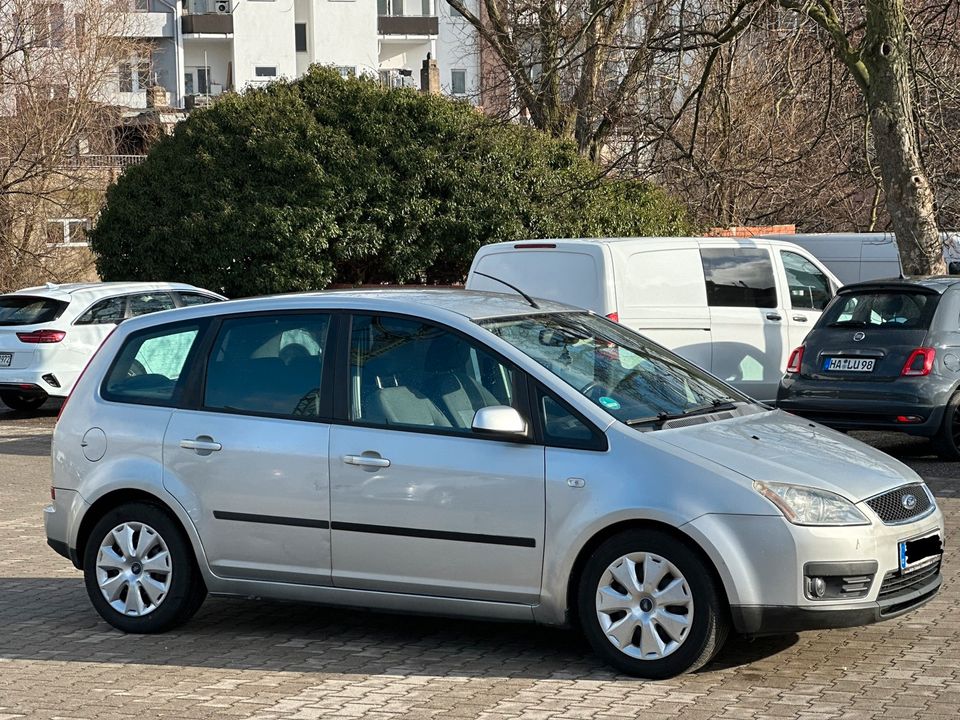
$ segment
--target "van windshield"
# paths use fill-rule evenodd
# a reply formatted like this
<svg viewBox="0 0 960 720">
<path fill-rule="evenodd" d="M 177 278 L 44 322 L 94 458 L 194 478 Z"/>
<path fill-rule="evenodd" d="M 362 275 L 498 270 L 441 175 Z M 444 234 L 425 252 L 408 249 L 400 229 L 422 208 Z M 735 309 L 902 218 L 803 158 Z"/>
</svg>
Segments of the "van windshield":
<svg viewBox="0 0 960 720">
<path fill-rule="evenodd" d="M 656 426 L 672 419 L 724 409 L 737 403 L 753 402 L 689 362 L 621 325 L 589 313 L 554 313 L 482 320 L 479 324 L 535 360 L 618 420 L 633 425 Z"/>
<path fill-rule="evenodd" d="M 898 290 L 870 290 L 872 291 L 841 293 L 826 310 L 821 321 L 821 326 L 839 328 L 906 329 L 928 329 L 940 295 Z"/>
<path fill-rule="evenodd" d="M 55 299 L 18 295 L 0 296 L 0 326 L 17 326 L 39 324 L 53 321 L 61 314 L 67 303 Z"/>
</svg>

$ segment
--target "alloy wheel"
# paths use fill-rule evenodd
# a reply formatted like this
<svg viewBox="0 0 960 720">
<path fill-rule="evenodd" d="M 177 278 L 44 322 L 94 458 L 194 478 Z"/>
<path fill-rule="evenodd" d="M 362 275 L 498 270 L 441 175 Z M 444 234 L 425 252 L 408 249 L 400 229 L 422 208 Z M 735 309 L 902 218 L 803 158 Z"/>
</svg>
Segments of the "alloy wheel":
<svg viewBox="0 0 960 720">
<path fill-rule="evenodd" d="M 173 576 L 171 557 L 165 541 L 153 528 L 141 522 L 125 522 L 115 527 L 104 536 L 97 555 L 96 566 L 96 580 L 103 597 L 114 610 L 126 616 L 141 617 L 149 614 L 158 608 L 167 596 Z"/>
</svg>

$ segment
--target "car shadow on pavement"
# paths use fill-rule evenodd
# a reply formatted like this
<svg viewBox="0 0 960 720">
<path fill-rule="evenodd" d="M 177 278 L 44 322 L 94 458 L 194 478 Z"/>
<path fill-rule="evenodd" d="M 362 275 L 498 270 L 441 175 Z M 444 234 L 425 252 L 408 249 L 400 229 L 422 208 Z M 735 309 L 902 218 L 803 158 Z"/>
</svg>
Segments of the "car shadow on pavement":
<svg viewBox="0 0 960 720">
<path fill-rule="evenodd" d="M 244 670 L 445 676 L 611 679 L 617 674 L 598 660 L 577 632 L 529 625 L 392 614 L 275 602 L 209 598 L 197 616 L 183 627 L 164 634 L 136 636 L 136 642 L 104 623 L 90 606 L 79 575 L 75 578 L 0 578 L 0 660 L 24 659 L 75 662 L 130 663 Z M 733 636 L 718 657 L 699 672 L 729 669 L 769 657 L 794 645 L 797 635 L 752 641 Z"/>
<path fill-rule="evenodd" d="M 51 452 L 52 433 L 47 433 L 40 435 L 6 438 L 0 432 L 0 454 L 16 456 L 49 457 Z"/>
</svg>

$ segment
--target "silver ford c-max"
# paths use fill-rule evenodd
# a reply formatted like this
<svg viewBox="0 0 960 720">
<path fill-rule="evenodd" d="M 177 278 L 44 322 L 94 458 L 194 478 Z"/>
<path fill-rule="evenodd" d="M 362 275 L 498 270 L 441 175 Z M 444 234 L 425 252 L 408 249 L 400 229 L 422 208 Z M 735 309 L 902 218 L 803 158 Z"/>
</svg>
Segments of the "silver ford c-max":
<svg viewBox="0 0 960 720">
<path fill-rule="evenodd" d="M 941 514 L 923 480 L 899 462 L 841 434 L 756 403 L 670 352 L 613 322 L 566 306 L 493 293 L 445 291 L 360 291 L 262 298 L 160 313 L 122 323 L 92 360 L 58 419 L 53 442 L 53 503 L 44 511 L 49 544 L 83 571 L 90 601 L 106 621 L 125 632 L 160 632 L 188 620 L 208 593 L 580 626 L 598 654 L 623 672 L 659 679 L 698 667 L 718 652 L 730 628 L 751 635 L 857 625 L 897 616 L 927 602 L 939 591 L 944 532 Z"/>
</svg>

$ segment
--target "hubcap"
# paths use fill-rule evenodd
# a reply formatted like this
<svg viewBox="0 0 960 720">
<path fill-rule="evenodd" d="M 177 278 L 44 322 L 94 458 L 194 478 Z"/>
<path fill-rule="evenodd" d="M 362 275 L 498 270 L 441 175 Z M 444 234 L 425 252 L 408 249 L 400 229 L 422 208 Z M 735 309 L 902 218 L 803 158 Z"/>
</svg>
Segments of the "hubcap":
<svg viewBox="0 0 960 720">
<path fill-rule="evenodd" d="M 144 616 L 154 611 L 164 600 L 169 590 L 172 577 L 172 566 L 169 551 L 162 537 L 154 529 L 143 523 L 129 522 L 117 526 L 104 536 L 97 556 L 96 571 L 98 585 L 105 600 L 119 613 L 134 617 Z"/>
<path fill-rule="evenodd" d="M 651 553 L 638 552 L 622 556 L 608 566 L 600 578 L 596 598 L 596 610 L 599 623 L 608 640 L 622 652 L 634 658 L 644 660 L 658 660 L 675 652 L 688 637 L 693 621 L 694 603 L 688 583 L 677 567 L 661 556 Z"/>
</svg>

